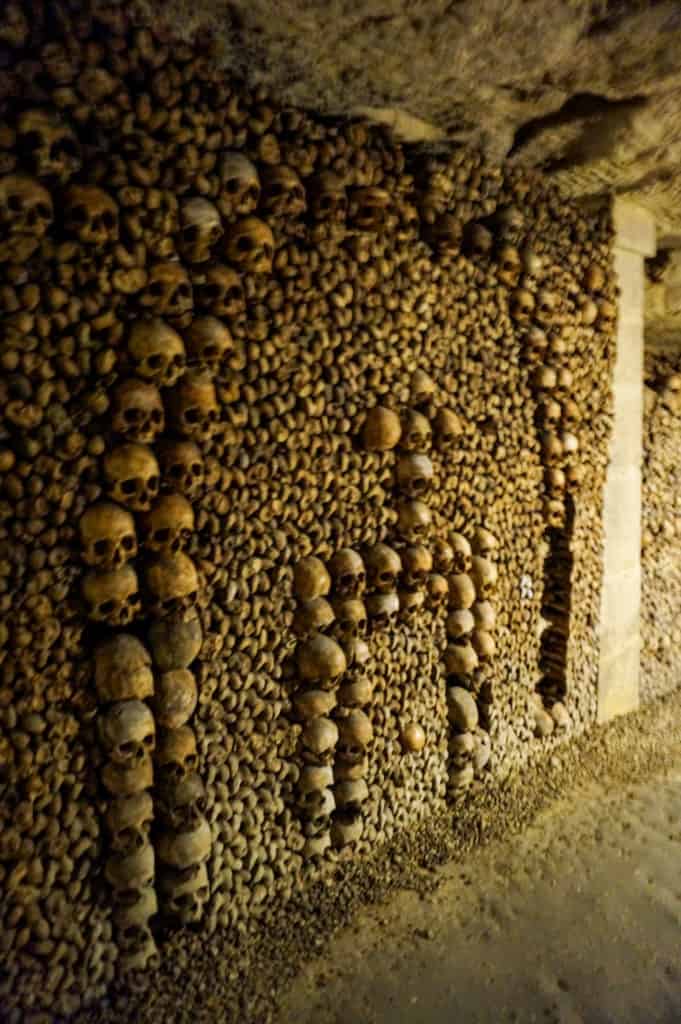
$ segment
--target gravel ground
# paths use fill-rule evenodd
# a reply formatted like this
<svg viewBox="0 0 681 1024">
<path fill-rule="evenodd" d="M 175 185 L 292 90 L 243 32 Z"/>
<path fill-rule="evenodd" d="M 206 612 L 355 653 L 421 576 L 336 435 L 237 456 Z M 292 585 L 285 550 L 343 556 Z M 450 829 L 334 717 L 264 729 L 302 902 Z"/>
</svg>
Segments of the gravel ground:
<svg viewBox="0 0 681 1024">
<path fill-rule="evenodd" d="M 465 1021 L 542 1021 L 627 1024 L 681 1020 L 681 996 L 673 953 L 681 919 L 681 885 L 678 881 L 681 805 L 681 695 L 675 695 L 584 736 L 500 782 L 491 782 L 450 814 L 361 865 L 342 864 L 321 884 L 284 908 L 273 907 L 252 933 L 205 935 L 184 932 L 164 943 L 162 970 L 142 981 L 139 991 L 113 990 L 110 1001 L 77 1016 L 81 1022 L 201 1022 L 353 1024 L 451 1021 L 453 1011 Z"/>
</svg>

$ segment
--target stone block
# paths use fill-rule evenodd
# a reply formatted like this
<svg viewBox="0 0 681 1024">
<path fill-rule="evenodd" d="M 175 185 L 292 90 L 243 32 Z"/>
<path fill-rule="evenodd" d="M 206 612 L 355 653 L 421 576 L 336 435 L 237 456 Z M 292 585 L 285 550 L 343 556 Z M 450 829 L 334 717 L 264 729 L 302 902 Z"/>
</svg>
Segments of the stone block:
<svg viewBox="0 0 681 1024">
<path fill-rule="evenodd" d="M 653 256 L 656 251 L 656 235 L 655 220 L 649 212 L 631 201 L 617 198 L 613 204 L 613 217 L 616 233 L 616 247 L 635 252 L 645 257 Z"/>
<path fill-rule="evenodd" d="M 624 646 L 620 647 L 612 657 L 601 658 L 599 676 L 598 710 L 597 715 L 599 722 L 605 722 L 619 715 L 634 711 L 639 707 L 640 641 L 639 636 L 635 636 Z"/>
<path fill-rule="evenodd" d="M 634 566 L 618 571 L 614 570 L 610 571 L 606 567 L 601 598 L 601 623 L 600 628 L 601 656 L 608 658 L 615 655 L 619 646 L 625 645 L 639 633 L 640 593 L 640 567 Z"/>
</svg>

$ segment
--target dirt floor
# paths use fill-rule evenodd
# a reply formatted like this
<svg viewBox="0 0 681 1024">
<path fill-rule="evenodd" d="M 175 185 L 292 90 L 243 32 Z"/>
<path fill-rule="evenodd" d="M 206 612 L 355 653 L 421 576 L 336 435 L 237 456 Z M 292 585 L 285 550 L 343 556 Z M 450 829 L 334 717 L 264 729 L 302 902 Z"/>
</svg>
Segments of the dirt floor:
<svg viewBox="0 0 681 1024">
<path fill-rule="evenodd" d="M 440 884 L 432 895 L 403 890 L 386 903 L 368 909 L 334 938 L 323 957 L 307 964 L 280 1005 L 279 1024 L 495 1024 L 504 1022 L 564 1024 L 679 1024 L 681 1018 L 681 752 L 677 765 L 640 783 L 612 788 L 612 782 L 589 784 L 547 808 L 520 837 L 497 843 L 436 871 Z"/>
</svg>

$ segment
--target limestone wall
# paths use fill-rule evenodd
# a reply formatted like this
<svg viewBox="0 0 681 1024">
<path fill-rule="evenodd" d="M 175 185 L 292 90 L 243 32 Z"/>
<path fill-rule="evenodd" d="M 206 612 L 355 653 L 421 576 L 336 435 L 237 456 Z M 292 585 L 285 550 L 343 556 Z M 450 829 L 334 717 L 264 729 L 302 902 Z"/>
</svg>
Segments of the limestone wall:
<svg viewBox="0 0 681 1024">
<path fill-rule="evenodd" d="M 645 379 L 644 453 L 642 499 L 642 613 L 641 700 L 649 701 L 675 690 L 681 681 L 681 667 L 676 656 L 677 644 L 681 637 L 679 614 L 681 610 L 681 543 L 678 451 L 681 438 L 681 401 L 679 397 L 681 386 L 681 361 L 677 355 L 648 352 L 646 356 Z"/>
<path fill-rule="evenodd" d="M 13 1021 L 29 1006 L 62 1015 L 105 992 L 114 975 L 154 970 L 164 927 L 234 928 L 312 884 L 340 858 L 357 860 L 453 801 L 484 800 L 486 783 L 525 760 L 533 742 L 552 747 L 595 721 L 604 480 L 610 420 L 615 308 L 609 212 L 585 214 L 536 179 L 459 148 L 448 159 L 425 158 L 360 123 L 322 120 L 232 83 L 198 45 L 174 44 L 120 10 L 89 14 L 46 18 L 5 39 L 13 69 L 0 120 L 2 614 L 0 878 L 3 884 L 0 996 Z"/>
</svg>

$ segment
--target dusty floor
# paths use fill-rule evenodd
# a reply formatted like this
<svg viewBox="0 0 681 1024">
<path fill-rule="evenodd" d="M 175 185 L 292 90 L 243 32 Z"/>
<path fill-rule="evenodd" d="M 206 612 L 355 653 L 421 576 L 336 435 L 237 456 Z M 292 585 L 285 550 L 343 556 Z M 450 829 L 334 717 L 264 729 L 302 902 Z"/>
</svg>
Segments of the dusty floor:
<svg viewBox="0 0 681 1024">
<path fill-rule="evenodd" d="M 544 1022 L 553 1024 L 680 1024 L 681 1014 L 681 750 L 677 766 L 638 785 L 605 786 L 596 782 L 548 808 L 522 836 L 492 846 L 436 871 L 442 882 L 436 892 L 423 898 L 415 892 L 400 892 L 387 903 L 365 910 L 356 922 L 336 935 L 323 959 L 308 962 L 280 1005 L 279 1024 L 487 1024 Z"/>
</svg>

